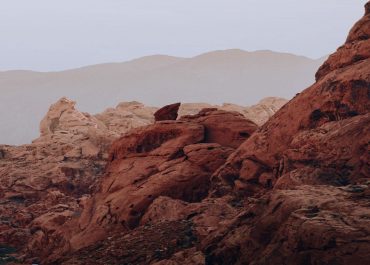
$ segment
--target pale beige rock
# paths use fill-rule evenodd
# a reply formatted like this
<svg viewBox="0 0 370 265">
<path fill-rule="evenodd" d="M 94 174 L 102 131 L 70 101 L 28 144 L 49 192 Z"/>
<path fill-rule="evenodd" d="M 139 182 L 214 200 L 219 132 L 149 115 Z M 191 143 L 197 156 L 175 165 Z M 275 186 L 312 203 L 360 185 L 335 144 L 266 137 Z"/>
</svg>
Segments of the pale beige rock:
<svg viewBox="0 0 370 265">
<path fill-rule="evenodd" d="M 55 228 L 48 228 L 54 221 L 47 220 L 60 220 L 54 225 L 61 225 L 61 219 L 69 219 L 60 215 L 60 209 L 55 206 L 61 203 L 65 204 L 64 213 L 72 216 L 79 208 L 77 202 L 78 198 L 84 194 L 89 193 L 94 186 L 95 181 L 101 176 L 105 167 L 105 161 L 108 157 L 107 152 L 112 141 L 118 137 L 117 132 L 112 132 L 98 119 L 86 113 L 79 112 L 75 107 L 75 102 L 63 98 L 51 106 L 40 125 L 40 136 L 31 144 L 20 146 L 0 146 L 1 153 L 0 166 L 0 201 L 7 204 L 0 203 L 0 214 L 4 220 L 10 220 L 9 225 L 0 230 L 0 244 L 13 242 L 15 246 L 22 247 L 30 239 L 33 243 L 36 237 L 43 242 L 47 241 L 46 234 Z M 13 218 L 15 211 L 22 217 L 32 212 L 32 218 L 22 218 L 22 223 Z M 22 240 L 13 234 L 23 228 Z M 12 238 L 10 241 L 6 238 Z"/>
<path fill-rule="evenodd" d="M 118 136 L 129 131 L 131 129 L 143 126 L 148 125 L 154 122 L 154 112 L 158 109 L 154 107 L 148 107 L 141 103 L 133 101 L 135 102 L 123 102 L 118 104 L 116 108 L 110 108 L 99 114 L 96 114 L 95 117 L 105 125 L 108 130 L 113 132 L 117 134 Z"/>
<path fill-rule="evenodd" d="M 192 115 L 196 115 L 201 109 L 208 108 L 216 108 L 220 110 L 231 111 L 235 111 L 240 113 L 244 115 L 248 119 L 260 126 L 262 125 L 280 109 L 284 105 L 289 101 L 282 98 L 273 97 L 269 97 L 263 99 L 255 105 L 249 106 L 241 106 L 236 104 L 226 103 L 219 105 L 213 105 L 205 103 L 183 103 L 180 107 L 179 116 Z"/>
</svg>

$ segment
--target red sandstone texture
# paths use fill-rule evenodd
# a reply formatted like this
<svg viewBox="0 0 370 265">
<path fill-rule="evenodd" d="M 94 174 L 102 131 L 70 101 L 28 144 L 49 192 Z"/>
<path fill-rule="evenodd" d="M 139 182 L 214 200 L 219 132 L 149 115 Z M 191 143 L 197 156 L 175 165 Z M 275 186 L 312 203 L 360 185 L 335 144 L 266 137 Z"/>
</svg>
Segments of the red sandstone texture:
<svg viewBox="0 0 370 265">
<path fill-rule="evenodd" d="M 317 82 L 295 97 L 260 128 L 237 113 L 208 108 L 193 116 L 185 116 L 176 121 L 164 121 L 132 130 L 112 144 L 104 176 L 98 179 L 85 197 L 77 200 L 78 206 L 66 209 L 62 206 L 33 220 L 28 227 L 33 235 L 23 250 L 25 261 L 37 258 L 43 264 L 151 264 L 163 265 L 184 264 L 344 264 L 370 264 L 370 133 L 370 56 L 368 52 L 370 31 L 370 1 L 364 16 L 352 29 L 345 44 L 325 62 L 316 75 Z"/>
</svg>

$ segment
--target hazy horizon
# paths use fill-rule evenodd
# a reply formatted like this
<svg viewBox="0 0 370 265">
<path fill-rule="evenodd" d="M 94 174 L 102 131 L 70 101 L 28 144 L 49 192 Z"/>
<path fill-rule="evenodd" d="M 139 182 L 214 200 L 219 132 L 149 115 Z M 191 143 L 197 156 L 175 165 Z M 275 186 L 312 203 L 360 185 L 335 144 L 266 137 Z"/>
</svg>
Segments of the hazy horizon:
<svg viewBox="0 0 370 265">
<path fill-rule="evenodd" d="M 98 113 L 109 107 L 115 107 L 119 102 L 139 101 L 147 105 L 159 107 L 174 102 L 208 103 L 212 104 L 233 103 L 245 106 L 255 104 L 264 97 L 283 97 L 289 99 L 314 82 L 314 74 L 319 66 L 323 63 L 323 59 L 315 60 L 295 55 L 270 52 L 246 52 L 239 50 L 226 50 L 207 53 L 190 59 L 162 56 L 152 56 L 124 63 L 112 64 L 103 64 L 66 71 L 45 73 L 18 71 L 12 71 L 0 72 L 0 86 L 2 90 L 0 101 L 0 120 L 3 124 L 0 128 L 0 143 L 15 144 L 26 143 L 37 137 L 39 133 L 38 126 L 51 104 L 64 96 L 76 101 L 78 110 L 91 113 Z M 18 129 L 27 127 L 27 131 Z"/>
<path fill-rule="evenodd" d="M 303 1 L 285 0 L 279 1 L 267 0 L 262 2 L 255 0 L 190 0 L 186 1 L 172 0 L 151 1 L 147 0 L 126 1 L 112 0 L 82 0 L 76 1 L 68 0 L 60 2 L 41 0 L 26 1 L 14 0 L 0 0 L 2 7 L 0 11 L 0 30 L 2 38 L 0 44 L 0 71 L 13 70 L 56 71 L 103 63 L 127 61 L 145 56 L 160 54 L 179 57 L 192 57 L 209 51 L 231 49 L 240 49 L 248 51 L 267 50 L 296 54 L 316 59 L 331 53 L 345 41 L 346 35 L 353 24 L 363 13 L 363 6 L 367 0 L 321 0 Z"/>
<path fill-rule="evenodd" d="M 259 50 L 249 51 L 242 49 L 235 48 L 233 49 L 223 49 L 207 51 L 203 53 L 192 55 L 194 56 L 178 56 L 167 54 L 154 54 L 146 55 L 139 57 L 131 58 L 127 60 L 121 61 L 111 61 L 96 63 L 94 64 L 82 65 L 69 68 L 57 70 L 43 70 L 23 69 L 19 69 L 1 70 L 0 68 L 0 73 L 3 73 L 17 71 L 26 71 L 40 73 L 55 73 L 82 69 L 107 65 L 114 64 L 124 64 L 147 59 L 153 57 L 167 57 L 177 59 L 194 59 L 198 57 L 204 56 L 208 54 L 221 53 L 226 53 L 234 51 L 238 52 L 254 54 L 255 53 L 269 53 L 285 55 L 290 56 L 294 56 L 308 59 L 314 61 L 321 61 L 327 58 L 330 54 L 325 55 L 318 58 L 313 58 L 303 55 L 285 52 L 281 52 L 267 49 Z"/>
</svg>

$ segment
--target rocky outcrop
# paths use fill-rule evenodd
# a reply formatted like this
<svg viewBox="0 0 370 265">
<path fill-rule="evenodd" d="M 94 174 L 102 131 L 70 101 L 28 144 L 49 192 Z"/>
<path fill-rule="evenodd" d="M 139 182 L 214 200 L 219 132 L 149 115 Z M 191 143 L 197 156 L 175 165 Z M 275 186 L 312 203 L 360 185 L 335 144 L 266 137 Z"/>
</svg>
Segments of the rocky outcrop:
<svg viewBox="0 0 370 265">
<path fill-rule="evenodd" d="M 174 249 L 173 254 L 162 250 L 163 255 L 155 256 L 156 251 L 148 247 L 147 258 L 136 262 L 140 264 L 323 264 L 368 264 L 370 260 L 370 213 L 368 208 L 370 195 L 369 169 L 370 79 L 370 58 L 361 47 L 368 47 L 370 39 L 366 37 L 370 34 L 368 24 L 370 3 L 367 3 L 365 16 L 351 31 L 346 44 L 330 57 L 318 72 L 316 83 L 298 95 L 281 109 L 265 124 L 251 135 L 228 157 L 223 165 L 214 171 L 218 164 L 211 168 L 214 172 L 209 180 L 209 193 L 194 200 L 165 193 L 160 194 L 138 211 L 141 218 L 133 225 L 135 233 L 143 234 L 146 229 L 164 224 L 170 226 L 181 220 L 188 222 L 192 243 L 182 249 L 167 245 L 166 249 Z M 82 264 L 89 264 L 107 259 L 110 253 L 121 253 L 130 249 L 139 253 L 135 247 L 128 247 L 115 243 L 121 240 L 113 238 L 108 244 L 106 238 L 102 246 L 96 243 L 81 251 L 90 255 L 79 259 L 80 251 L 64 258 L 63 265 L 76 260 Z M 121 143 L 112 158 L 113 171 L 108 171 L 108 178 L 116 173 L 121 164 L 133 154 L 149 158 L 147 152 L 159 152 L 163 147 L 155 147 L 158 140 L 142 141 L 157 148 L 138 148 L 129 138 L 128 145 Z M 194 123 L 218 132 L 223 130 L 213 123 L 222 124 L 216 117 L 220 110 L 206 109 L 196 116 L 180 118 L 179 122 Z M 235 135 L 232 130 L 225 134 L 208 138 L 221 145 L 229 146 L 221 141 L 227 137 L 233 141 Z M 124 184 L 115 191 L 100 197 L 95 197 L 94 205 L 118 191 L 128 186 Z M 184 153 L 191 160 L 188 146 L 172 157 L 176 160 L 182 158 Z M 207 165 L 207 151 L 203 150 L 201 155 L 193 160 Z M 171 170 L 172 178 L 183 174 L 184 168 Z M 114 205 L 126 205 L 125 201 L 131 195 L 119 195 L 121 202 Z M 129 255 L 117 254 L 121 262 L 129 262 Z M 122 177 L 138 170 L 122 166 L 121 171 L 128 170 Z M 361 54 L 361 59 L 353 60 L 353 54 Z M 158 234 L 165 233 L 167 228 L 159 228 Z M 111 196 L 106 205 L 118 199 Z M 163 137 L 168 141 L 176 141 L 171 137 Z M 199 143 L 190 144 L 199 150 Z M 149 139 L 164 139 L 157 135 Z M 116 259 L 108 264 L 120 264 Z M 165 185 L 159 185 L 155 189 L 161 190 Z M 116 211 L 110 218 L 120 216 Z M 203 138 L 207 140 L 207 128 Z M 165 151 L 170 147 L 162 144 Z M 164 128 L 169 125 L 157 123 Z M 107 190 L 103 184 L 101 191 Z M 96 255 L 92 249 L 98 249 Z M 211 119 L 212 125 L 206 124 Z M 141 139 L 140 134 L 134 139 Z M 178 233 L 183 233 L 180 227 Z M 132 231 L 125 234 L 132 235 Z"/>
<path fill-rule="evenodd" d="M 126 131 L 132 128 L 150 124 L 154 121 L 152 110 L 137 102 L 121 103 L 114 109 L 109 109 L 102 113 L 94 116 L 77 110 L 73 101 L 63 98 L 51 106 L 40 125 L 40 136 L 31 144 L 20 146 L 0 146 L 0 245 L 9 245 L 19 248 L 26 247 L 26 251 L 32 255 L 37 247 L 49 244 L 47 235 L 73 217 L 78 216 L 86 196 L 92 193 L 104 171 L 109 155 L 108 151 L 113 141 Z"/>
<path fill-rule="evenodd" d="M 368 25 L 369 16 L 367 3 L 367 14 L 352 30 L 348 38 L 347 48 L 340 48 L 324 65 L 318 72 L 318 82 L 298 95 L 273 116 L 268 122 L 239 147 L 214 176 L 212 180 L 214 187 L 213 196 L 217 197 L 232 194 L 240 198 L 249 198 L 243 210 L 233 224 L 223 230 L 221 239 L 215 234 L 204 242 L 203 252 L 207 253 L 206 262 L 210 264 L 363 264 L 370 262 L 369 249 L 370 222 L 366 219 L 369 189 L 369 131 L 370 57 L 362 53 L 363 59 L 352 61 L 351 56 L 358 53 L 356 48 L 369 45 L 369 39 L 355 37 L 352 34 L 364 36 L 370 33 Z M 343 53 L 345 49 L 349 49 L 349 53 Z"/>
<path fill-rule="evenodd" d="M 93 197 L 84 202 L 84 209 L 79 218 L 72 219 L 68 225 L 48 234 L 48 238 L 53 238 L 53 242 L 64 242 L 63 246 L 50 244 L 41 248 L 36 245 L 31 246 L 41 255 L 42 259 L 52 261 L 65 251 L 75 251 L 92 244 L 107 237 L 111 230 L 126 231 L 136 228 L 148 218 L 142 219 L 147 210 L 158 197 L 164 196 L 190 203 L 198 202 L 207 197 L 212 174 L 223 164 L 237 145 L 247 138 L 258 128 L 253 122 L 247 120 L 241 115 L 237 113 L 214 110 L 204 110 L 198 115 L 185 117 L 178 121 L 165 121 L 132 130 L 127 134 L 115 141 L 111 148 L 109 162 L 106 171 L 106 176 L 102 179 L 97 192 Z"/>
<path fill-rule="evenodd" d="M 155 121 L 176 120 L 178 116 L 178 111 L 180 107 L 181 103 L 173 103 L 175 104 L 168 105 L 163 107 L 154 113 Z"/>
<path fill-rule="evenodd" d="M 326 126 L 334 126 L 335 122 L 342 125 L 341 121 L 353 118 L 360 115 L 368 115 L 370 108 L 370 102 L 369 98 L 370 92 L 370 59 L 367 57 L 350 65 L 332 71 L 321 78 L 312 86 L 306 89 L 287 104 L 256 133 L 241 146 L 220 172 L 218 176 L 221 181 L 235 183 L 236 181 L 245 182 L 269 175 L 271 179 L 280 177 L 287 163 L 285 154 L 290 148 L 296 150 L 298 144 L 304 144 L 303 137 L 298 141 L 293 140 L 301 134 L 311 134 L 316 130 L 326 131 Z M 342 144 L 357 146 L 361 151 L 364 146 L 356 145 L 356 142 L 367 141 L 359 136 Z M 338 163 L 340 156 L 332 156 L 333 162 Z M 368 12 L 362 20 L 367 20 L 370 16 Z M 246 183 L 247 189 L 256 185 Z M 329 61 L 337 55 L 333 54 L 328 60 Z M 370 42 L 362 39 L 357 42 Z M 368 26 L 362 29 L 368 31 Z M 361 129 L 356 133 L 361 135 Z M 342 53 L 340 48 L 337 53 Z M 331 121 L 331 125 L 325 125 Z M 352 152 L 358 152 L 355 148 Z"/>
<path fill-rule="evenodd" d="M 360 63 L 370 57 L 370 46 L 369 42 L 370 34 L 369 35 L 370 27 L 370 5 L 368 2 L 365 7 L 365 16 L 361 20 L 357 22 L 351 30 L 344 45 L 339 48 L 336 52 L 330 56 L 326 62 L 322 65 L 316 74 L 316 79 L 317 81 L 321 79 L 329 73 L 335 70 L 344 68 L 348 66 Z"/>
<path fill-rule="evenodd" d="M 50 230 L 54 230 L 77 213 L 79 208 L 79 199 L 92 191 L 97 179 L 103 174 L 108 154 L 108 149 L 116 135 L 108 130 L 99 120 L 88 114 L 77 111 L 74 107 L 75 103 L 67 99 L 63 98 L 52 106 L 40 125 L 40 137 L 31 144 L 17 147 L 9 146 L 1 146 L 2 159 L 0 159 L 0 213 L 1 217 L 0 224 L 0 245 L 11 245 L 20 248 L 26 244 L 29 238 L 40 238 L 45 241 L 45 233 Z"/>
<path fill-rule="evenodd" d="M 28 256 L 39 256 L 39 249 L 48 249 L 44 246 L 59 247 L 69 245 L 64 242 L 52 243 L 51 234 L 56 238 L 60 238 L 55 231 L 61 226 L 80 215 L 82 210 L 90 200 L 86 199 L 98 188 L 109 157 L 108 151 L 112 142 L 123 134 L 135 128 L 150 125 L 155 121 L 153 115 L 157 108 L 145 106 L 137 102 L 120 103 L 116 108 L 110 108 L 99 114 L 92 115 L 78 111 L 75 107 L 75 102 L 68 99 L 63 98 L 51 106 L 40 125 L 40 137 L 31 144 L 20 146 L 0 146 L 0 213 L 2 217 L 0 223 L 0 244 L 4 246 L 14 246 L 20 249 L 24 249 Z M 209 177 L 225 160 L 230 153 L 232 149 L 226 146 L 222 146 L 223 134 L 227 137 L 235 137 L 230 146 L 234 147 L 240 144 L 256 127 L 253 123 L 248 123 L 238 113 L 228 114 L 216 110 L 211 116 L 215 123 L 221 114 L 237 123 L 229 128 L 235 131 L 223 131 L 215 125 L 211 128 L 217 134 L 219 145 L 212 143 L 209 139 L 198 144 L 191 144 L 184 149 L 184 156 L 188 157 L 187 165 L 184 167 L 188 178 L 200 172 L 198 185 L 202 187 L 206 178 L 205 188 L 193 197 L 197 200 L 205 195 L 209 187 Z M 133 143 L 143 150 L 157 141 L 168 140 L 157 133 L 143 137 L 148 139 L 140 143 Z M 238 121 L 250 133 L 240 135 L 237 126 Z M 191 113 L 201 108 L 203 104 L 194 104 L 189 112 L 184 110 L 183 114 Z M 176 170 L 181 167 L 173 165 L 172 169 Z M 184 121 L 179 123 L 188 123 Z"/>
<path fill-rule="evenodd" d="M 176 120 L 162 121 L 132 130 L 120 137 L 109 128 L 110 121 L 100 122 L 112 114 L 93 117 L 76 111 L 71 102 L 65 100 L 52 107 L 46 119 L 42 123 L 42 137 L 20 152 L 6 146 L 1 147 L 1 197 L 6 203 L 0 204 L 2 213 L 1 238 L 4 242 L 22 246 L 22 238 L 29 239 L 25 247 L 25 261 L 37 257 L 45 264 L 252 264 L 368 264 L 370 260 L 370 213 L 369 209 L 370 189 L 369 154 L 370 96 L 370 57 L 365 48 L 369 45 L 369 2 L 364 17 L 352 29 L 345 45 L 337 50 L 318 71 L 316 83 L 299 94 L 282 108 L 260 128 L 239 113 L 211 108 L 207 108 L 194 115 L 185 115 Z M 100 167 L 94 176 L 90 171 L 95 167 L 87 166 L 82 170 L 71 167 L 60 169 L 69 181 L 83 190 L 82 194 L 58 181 L 54 185 L 49 174 L 41 175 L 33 171 L 28 179 L 15 172 L 25 164 L 27 169 L 34 165 L 36 156 L 56 170 L 65 162 L 104 164 L 104 156 L 108 164 L 103 172 Z M 67 139 L 63 135 L 76 139 L 63 147 L 63 159 L 58 162 L 44 160 L 58 151 L 50 141 L 57 139 L 58 145 Z M 32 145 L 41 144 L 48 145 L 39 154 Z M 107 156 L 106 147 L 111 140 L 116 138 Z M 34 151 L 30 164 L 24 159 Z M 88 145 L 87 151 L 83 152 L 81 145 Z M 106 134 L 110 134 L 109 139 L 99 137 Z M 353 54 L 362 55 L 354 61 Z"/>
</svg>

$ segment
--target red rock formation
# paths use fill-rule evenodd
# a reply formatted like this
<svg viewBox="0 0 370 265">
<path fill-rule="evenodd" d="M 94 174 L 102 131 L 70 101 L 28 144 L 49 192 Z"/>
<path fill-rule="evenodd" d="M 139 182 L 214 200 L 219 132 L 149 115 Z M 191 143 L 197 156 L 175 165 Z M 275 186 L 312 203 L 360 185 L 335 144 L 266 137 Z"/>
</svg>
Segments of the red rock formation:
<svg viewBox="0 0 370 265">
<path fill-rule="evenodd" d="M 312 86 L 306 89 L 287 104 L 279 111 L 272 118 L 241 146 L 219 173 L 220 180 L 239 187 L 243 186 L 240 190 L 255 188 L 254 181 L 261 176 L 269 175 L 272 180 L 282 175 L 286 161 L 284 152 L 289 149 L 292 143 L 298 144 L 293 139 L 303 133 L 311 134 L 316 130 L 324 130 L 325 123 L 336 122 L 360 115 L 368 115 L 370 108 L 370 61 L 370 53 L 368 57 L 342 68 L 334 70 L 322 77 Z M 370 20 L 370 15 L 368 11 L 360 24 L 366 26 L 362 29 L 367 33 L 370 29 L 367 25 Z M 344 144 L 355 143 L 362 140 L 359 136 Z M 370 39 L 365 40 L 359 39 L 360 43 L 369 43 Z M 333 54 L 327 61 L 331 61 L 337 54 Z M 339 161 L 339 157 L 333 157 L 333 161 Z M 303 140 L 297 142 L 303 145 Z M 253 180 L 250 186 L 248 180 Z M 351 35 L 347 39 L 354 39 Z M 340 48 L 337 53 L 342 53 Z M 353 41 L 352 45 L 357 44 Z"/>
<path fill-rule="evenodd" d="M 48 246 L 62 248 L 68 244 L 62 241 L 54 245 L 52 238 L 64 238 L 58 234 L 66 231 L 59 231 L 59 226 L 81 214 L 81 208 L 92 202 L 85 198 L 95 190 L 96 181 L 99 181 L 105 167 L 105 161 L 109 158 L 107 151 L 110 144 L 120 133 L 139 126 L 150 124 L 154 121 L 153 116 L 154 108 L 146 107 L 137 102 L 121 103 L 116 107 L 94 116 L 76 110 L 73 101 L 63 98 L 52 106 L 40 125 L 41 136 L 31 144 L 17 147 L 11 146 L 0 146 L 0 212 L 2 217 L 0 221 L 0 244 L 19 247 L 26 246 L 25 252 L 30 256 L 39 256 L 39 249 L 46 250 Z M 190 145 L 184 148 L 184 154 L 195 167 L 204 167 L 203 172 L 214 172 L 225 160 L 231 149 L 215 144 L 202 143 Z M 230 141 L 234 147 L 241 142 L 237 129 L 237 123 L 243 127 L 239 129 L 249 131 L 256 126 L 235 114 L 217 111 L 212 115 L 214 120 L 222 114 L 228 119 L 234 120 L 235 124 L 228 122 L 239 140 Z M 140 143 L 135 143 L 138 139 L 132 138 L 138 149 L 153 144 L 163 136 L 156 134 L 152 134 Z M 222 133 L 231 138 L 230 131 L 220 131 L 221 127 L 212 126 L 212 130 L 219 130 L 219 139 L 223 138 Z M 208 190 L 209 180 L 203 189 Z"/>
<path fill-rule="evenodd" d="M 155 251 L 148 247 L 147 258 L 138 264 L 323 264 L 370 264 L 370 212 L 368 207 L 370 195 L 369 149 L 370 99 L 370 78 L 369 37 L 370 3 L 367 3 L 365 17 L 352 29 L 345 45 L 337 50 L 318 71 L 316 83 L 298 95 L 273 116 L 267 123 L 248 138 L 211 177 L 211 193 L 206 199 L 196 201 L 163 193 L 140 210 L 140 224 L 136 223 L 135 233 L 144 233 L 145 228 L 185 220 L 191 224 L 192 236 L 196 238 L 187 248 L 177 249 L 174 254 L 153 258 Z M 117 239 L 109 243 L 105 240 L 97 255 L 93 253 L 81 259 L 78 253 L 66 258 L 63 264 L 76 260 L 82 264 L 92 263 L 99 258 L 106 259 L 113 249 L 119 252 L 128 249 L 113 242 L 121 242 Z M 216 110 L 206 110 L 194 118 L 184 117 L 181 121 L 196 122 L 219 132 L 223 130 L 212 123 L 210 127 L 206 122 L 215 114 Z M 221 136 L 216 133 L 208 135 L 206 130 L 205 139 L 221 144 L 225 135 L 234 142 L 237 130 L 225 133 Z M 122 159 L 128 155 L 122 142 Z M 123 255 L 118 255 L 121 262 L 130 261 Z M 180 173 L 181 169 L 175 169 L 174 176 Z M 208 155 L 202 151 L 202 155 L 193 161 Z M 126 200 L 127 196 L 122 194 L 121 200 Z M 117 260 L 109 264 L 119 264 Z M 201 115 L 210 112 L 205 118 Z M 119 168 L 121 161 L 114 167 Z M 159 229 L 158 234 L 166 230 Z"/>
<path fill-rule="evenodd" d="M 370 27 L 370 20 L 369 16 L 370 12 L 370 5 L 368 2 L 365 6 L 365 16 L 361 20 L 357 22 L 351 30 L 344 45 L 339 48 L 336 53 L 332 54 L 325 63 L 321 66 L 316 75 L 316 79 L 319 80 L 332 71 L 338 69 L 344 68 L 347 66 L 355 64 L 369 58 L 370 54 L 370 46 L 369 42 L 370 34 L 369 35 Z"/>
<path fill-rule="evenodd" d="M 370 134 L 370 56 L 367 52 L 370 40 L 370 3 L 367 3 L 365 16 L 352 29 L 345 45 L 337 50 L 318 71 L 316 83 L 298 95 L 273 116 L 267 123 L 256 131 L 256 125 L 236 113 L 207 109 L 194 116 L 186 116 L 177 121 L 161 122 L 134 130 L 117 140 L 112 146 L 106 173 L 90 196 L 77 201 L 84 209 L 78 213 L 78 207 L 55 206 L 56 210 L 33 219 L 24 212 L 15 218 L 20 222 L 31 223 L 28 231 L 34 233 L 27 247 L 28 256 L 39 256 L 44 264 L 120 264 L 124 263 L 147 264 L 311 264 L 370 264 L 370 213 L 369 207 L 370 192 L 369 151 Z M 30 178 L 28 186 L 42 189 L 44 182 Z M 68 175 L 79 175 L 78 170 L 63 170 Z M 15 204 L 24 199 L 8 194 Z M 3 148 L 0 156 L 7 159 L 9 151 Z M 53 122 L 45 127 L 55 132 Z M 59 198 L 57 192 L 50 200 Z"/>
<path fill-rule="evenodd" d="M 154 200 L 158 197 L 163 196 L 191 203 L 200 201 L 208 195 L 211 175 L 224 163 L 235 147 L 250 135 L 258 127 L 253 123 L 247 120 L 237 113 L 213 110 L 206 110 L 193 117 L 189 116 L 179 121 L 165 121 L 135 129 L 114 142 L 111 148 L 109 162 L 106 171 L 106 176 L 102 179 L 97 193 L 90 199 L 83 201 L 84 209 L 79 219 L 72 219 L 66 229 L 62 227 L 58 230 L 49 230 L 47 237 L 53 242 L 63 242 L 42 247 L 38 242 L 28 246 L 28 249 L 36 251 L 44 259 L 51 261 L 65 251 L 73 251 L 92 244 L 107 237 L 111 230 L 128 231 L 139 226 L 142 218 Z"/>
<path fill-rule="evenodd" d="M 369 144 L 370 104 L 370 55 L 368 51 L 370 30 L 369 24 L 370 16 L 368 2 L 365 16 L 353 28 L 344 47 L 339 48 L 318 71 L 316 84 L 302 92 L 286 105 L 232 154 L 226 163 L 213 178 L 214 191 L 213 196 L 233 193 L 242 198 L 249 197 L 248 202 L 243 211 L 233 224 L 221 231 L 222 237 L 218 238 L 216 233 L 204 241 L 201 248 L 207 254 L 206 261 L 211 264 L 366 264 L 370 262 L 370 242 L 368 238 L 370 234 L 370 221 L 365 217 L 370 213 L 366 207 L 370 195 L 369 176 Z M 362 57 L 353 60 L 354 54 L 358 54 Z"/>
<path fill-rule="evenodd" d="M 165 106 L 160 109 L 154 113 L 155 121 L 175 120 L 176 120 L 178 116 L 178 113 L 181 103 L 173 103 L 175 104 L 167 105 Z"/>
</svg>

